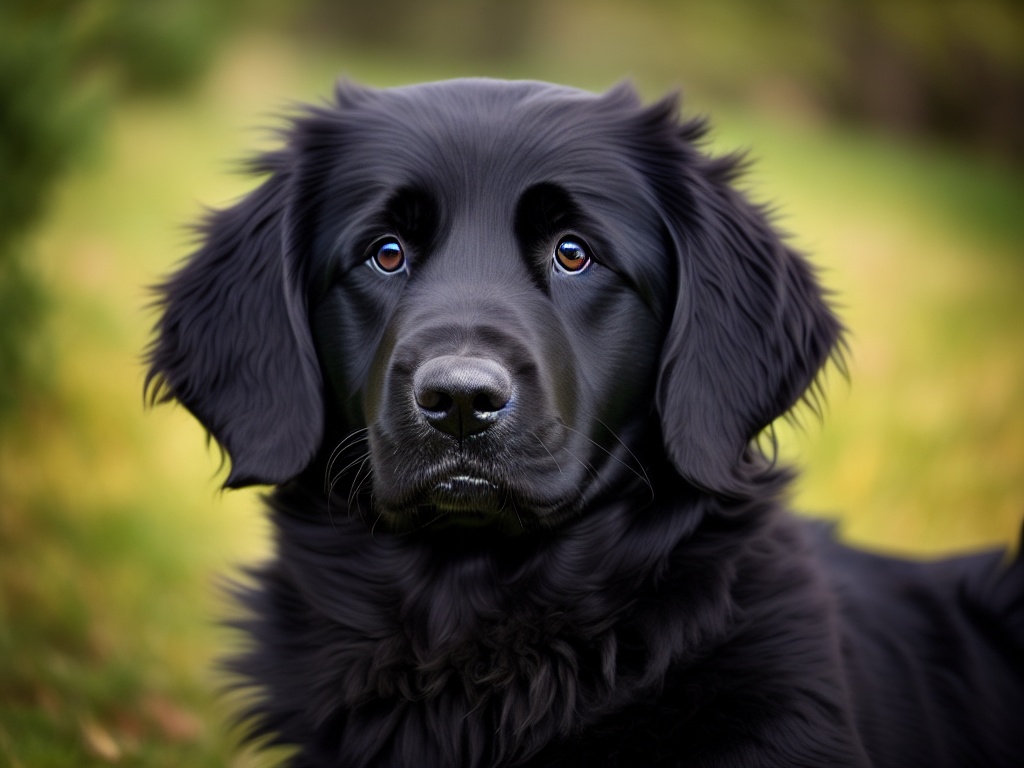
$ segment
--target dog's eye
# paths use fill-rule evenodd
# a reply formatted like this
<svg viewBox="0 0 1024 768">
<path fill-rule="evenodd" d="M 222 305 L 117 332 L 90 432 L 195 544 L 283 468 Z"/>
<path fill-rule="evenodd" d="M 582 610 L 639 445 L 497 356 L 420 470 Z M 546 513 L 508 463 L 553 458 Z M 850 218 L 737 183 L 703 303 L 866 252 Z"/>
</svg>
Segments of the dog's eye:
<svg viewBox="0 0 1024 768">
<path fill-rule="evenodd" d="M 390 275 L 403 271 L 406 265 L 406 260 L 403 246 L 395 237 L 388 237 L 374 243 L 370 250 L 371 254 L 368 262 L 379 272 Z"/>
<path fill-rule="evenodd" d="M 554 251 L 553 260 L 555 268 L 562 273 L 573 274 L 581 272 L 590 266 L 591 259 L 584 245 L 575 239 L 567 237 L 560 240 Z"/>
</svg>

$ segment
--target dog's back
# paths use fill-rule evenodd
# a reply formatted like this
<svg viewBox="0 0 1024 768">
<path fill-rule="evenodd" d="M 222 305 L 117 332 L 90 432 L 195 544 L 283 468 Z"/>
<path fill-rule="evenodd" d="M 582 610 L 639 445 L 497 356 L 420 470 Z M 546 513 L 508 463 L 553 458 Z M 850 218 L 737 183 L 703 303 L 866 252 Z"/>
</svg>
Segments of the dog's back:
<svg viewBox="0 0 1024 768">
<path fill-rule="evenodd" d="M 891 558 L 845 547 L 834 540 L 824 526 L 814 525 L 821 562 L 836 595 L 848 682 L 858 724 L 872 759 L 879 765 L 926 766 L 1012 766 L 1024 762 L 1024 559 L 1020 551 L 1008 568 L 1006 551 L 993 551 L 925 563 Z"/>
</svg>

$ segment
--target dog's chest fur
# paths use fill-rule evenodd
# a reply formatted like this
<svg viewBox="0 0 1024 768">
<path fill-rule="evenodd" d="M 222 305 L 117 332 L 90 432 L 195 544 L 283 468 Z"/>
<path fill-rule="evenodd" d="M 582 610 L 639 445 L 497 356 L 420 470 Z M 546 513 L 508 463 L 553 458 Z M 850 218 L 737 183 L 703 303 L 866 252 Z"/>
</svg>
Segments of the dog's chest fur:
<svg viewBox="0 0 1024 768">
<path fill-rule="evenodd" d="M 811 574 L 798 555 L 785 570 L 770 566 L 775 548 L 800 549 L 800 533 L 783 524 L 775 537 L 764 537 L 765 522 L 776 516 L 763 510 L 692 530 L 701 510 L 645 516 L 612 509 L 585 519 L 532 554 L 461 552 L 421 541 L 372 540 L 362 524 L 353 524 L 296 490 L 279 492 L 274 501 L 280 558 L 257 576 L 262 588 L 243 597 L 254 616 L 243 625 L 255 642 L 251 651 L 231 665 L 263 694 L 252 710 L 259 723 L 258 731 L 304 747 L 297 765 L 519 765 L 531 759 L 562 764 L 588 753 L 605 762 L 631 724 L 625 712 L 655 707 L 676 722 L 658 738 L 680 739 L 688 729 L 719 731 L 722 723 L 699 723 L 693 719 L 709 697 L 729 698 L 729 672 L 716 657 L 761 619 L 776 620 L 778 610 L 821 615 Z M 787 698 L 799 698 L 800 677 L 772 669 L 769 662 L 756 672 L 767 693 L 777 687 L 776 706 L 785 711 Z M 772 616 L 755 616 L 742 604 L 778 587 L 801 598 L 776 605 Z M 832 643 L 800 638 L 810 652 L 799 665 L 809 681 Z M 735 558 L 721 558 L 721 536 L 736 537 L 747 527 L 760 548 L 733 547 Z M 622 551 L 623 525 L 631 536 L 648 536 L 650 546 Z M 633 736 L 630 759 L 661 747 Z M 746 594 L 737 593 L 736 580 L 749 568 L 764 570 L 752 584 L 743 575 Z M 316 523 L 310 516 L 312 508 L 324 513 Z"/>
</svg>

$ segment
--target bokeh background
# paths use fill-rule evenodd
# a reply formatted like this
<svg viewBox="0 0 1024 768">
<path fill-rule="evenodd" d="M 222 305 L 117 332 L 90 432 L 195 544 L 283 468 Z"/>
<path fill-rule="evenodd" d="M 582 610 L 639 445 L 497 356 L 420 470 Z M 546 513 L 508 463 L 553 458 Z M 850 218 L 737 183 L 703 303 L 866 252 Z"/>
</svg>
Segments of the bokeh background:
<svg viewBox="0 0 1024 768">
<path fill-rule="evenodd" d="M 838 519 L 845 538 L 871 547 L 922 556 L 987 546 L 1014 546 L 1024 510 L 1024 6 L 1016 0 L 705 0 L 517 0 L 295 0 L 289 3 L 214 0 L 5 0 L 0 5 L 0 765 L 29 768 L 81 766 L 259 766 L 269 761 L 238 748 L 227 717 L 231 705 L 216 696 L 215 656 L 238 640 L 214 623 L 230 611 L 216 589 L 219 580 L 266 555 L 269 545 L 256 491 L 219 493 L 220 455 L 181 408 L 143 409 L 141 356 L 154 318 L 147 289 L 189 251 L 188 223 L 207 205 L 224 206 L 255 184 L 235 171 L 238 161 L 270 143 L 275 114 L 296 101 L 324 98 L 339 74 L 379 86 L 463 75 L 548 79 L 599 91 L 628 76 L 648 99 L 682 87 L 686 113 L 712 115 L 715 151 L 749 149 L 756 164 L 744 183 L 754 198 L 775 205 L 780 226 L 818 263 L 850 329 L 849 380 L 830 374 L 823 426 L 813 414 L 779 428 L 783 454 L 805 467 L 793 500 L 808 513 Z"/>
</svg>

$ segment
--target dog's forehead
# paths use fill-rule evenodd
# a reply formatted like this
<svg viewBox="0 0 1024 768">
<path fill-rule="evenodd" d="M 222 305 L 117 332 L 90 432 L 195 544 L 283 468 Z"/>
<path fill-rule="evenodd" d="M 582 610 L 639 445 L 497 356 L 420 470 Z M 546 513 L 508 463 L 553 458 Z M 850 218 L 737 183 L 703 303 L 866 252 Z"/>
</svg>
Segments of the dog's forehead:
<svg viewBox="0 0 1024 768">
<path fill-rule="evenodd" d="M 380 90 L 339 92 L 339 107 L 348 137 L 356 142 L 347 146 L 362 155 L 356 164 L 372 177 L 392 176 L 397 184 L 413 184 L 425 175 L 445 180 L 440 189 L 461 189 L 475 193 L 514 192 L 532 184 L 561 179 L 601 178 L 604 183 L 626 170 L 620 139 L 623 125 L 640 106 L 632 90 L 624 87 L 602 95 L 541 82 L 467 79 Z"/>
<path fill-rule="evenodd" d="M 604 96 L 573 88 L 534 81 L 505 81 L 480 78 L 444 81 L 373 91 L 374 98 L 362 101 L 363 108 L 374 102 L 377 107 L 390 111 L 390 117 L 406 123 L 411 128 L 430 128 L 441 134 L 453 134 L 460 139 L 483 134 L 499 135 L 519 132 L 526 128 L 542 133 L 551 128 L 584 123 Z"/>
<path fill-rule="evenodd" d="M 486 78 L 462 78 L 401 86 L 375 91 L 385 98 L 391 97 L 450 107 L 461 104 L 476 108 L 512 106 L 541 101 L 592 102 L 601 98 L 599 94 L 565 85 L 532 80 L 506 80 Z"/>
</svg>

